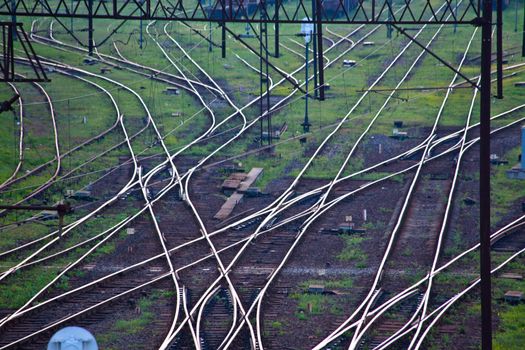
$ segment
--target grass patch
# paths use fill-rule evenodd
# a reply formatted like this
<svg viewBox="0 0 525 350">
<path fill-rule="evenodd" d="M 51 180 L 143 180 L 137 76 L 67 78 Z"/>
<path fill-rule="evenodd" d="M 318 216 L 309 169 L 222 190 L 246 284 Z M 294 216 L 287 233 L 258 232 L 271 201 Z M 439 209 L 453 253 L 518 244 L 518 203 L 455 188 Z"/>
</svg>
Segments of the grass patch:
<svg viewBox="0 0 525 350">
<path fill-rule="evenodd" d="M 342 261 L 346 261 L 365 262 L 367 258 L 367 254 L 360 248 L 361 244 L 367 239 L 365 237 L 356 235 L 345 235 L 340 237 L 344 240 L 344 246 L 341 252 L 337 255 L 337 259 Z"/>
</svg>

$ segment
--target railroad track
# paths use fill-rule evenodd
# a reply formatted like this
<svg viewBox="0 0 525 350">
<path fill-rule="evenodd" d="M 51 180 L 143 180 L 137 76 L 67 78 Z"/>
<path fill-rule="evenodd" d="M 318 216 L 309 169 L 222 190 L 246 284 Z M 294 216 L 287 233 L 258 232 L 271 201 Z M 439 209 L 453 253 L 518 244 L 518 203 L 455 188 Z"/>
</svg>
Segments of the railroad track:
<svg viewBox="0 0 525 350">
<path fill-rule="evenodd" d="M 334 183 L 342 172 L 351 156 L 360 139 L 359 139 L 354 146 L 354 147 L 347 156 L 347 158 L 343 165 L 338 169 L 340 169 L 335 179 L 331 182 L 325 195 L 321 197 L 320 204 L 312 216 L 302 224 L 301 230 L 296 237 L 296 240 L 281 263 L 268 278 L 268 282 L 263 289 L 259 296 L 257 303 L 257 316 L 258 338 L 258 346 L 262 346 L 261 331 L 260 329 L 261 325 L 260 317 L 262 296 L 263 296 L 265 291 L 279 270 L 284 264 L 286 260 L 290 255 L 293 249 L 312 221 L 311 218 L 316 216 L 325 203 L 326 196 L 330 191 Z M 410 45 L 410 42 L 401 51 L 394 60 L 372 85 L 371 88 L 379 82 L 383 77 Z M 325 144 L 327 139 L 331 137 L 338 129 L 343 124 L 339 124 L 338 126 L 321 145 L 314 153 L 310 161 L 317 155 L 319 151 Z M 346 119 L 366 96 L 366 91 L 350 111 L 345 117 Z M 366 134 L 381 111 L 382 109 L 379 112 L 362 135 L 362 138 Z M 308 164 L 300 173 L 294 182 L 291 187 L 292 188 L 297 184 L 297 180 L 303 173 Z M 252 303 L 250 310 L 252 310 L 254 306 Z M 263 225 L 268 222 L 263 220 Z"/>
<path fill-rule="evenodd" d="M 225 246 L 225 248 L 237 247 L 239 244 L 253 241 L 257 237 L 266 232 L 270 232 L 276 228 L 298 219 L 306 217 L 308 223 L 316 219 L 315 217 L 324 213 L 331 207 L 348 196 L 330 197 L 327 195 L 335 184 L 345 180 L 349 177 L 339 177 L 339 175 L 332 181 L 326 185 L 308 192 L 302 198 L 306 198 L 314 196 L 319 196 L 315 203 L 322 203 L 317 209 L 314 204 L 310 210 L 303 211 L 288 218 L 281 219 L 277 221 L 273 220 L 280 215 L 285 208 L 291 207 L 297 203 L 298 199 L 288 195 L 286 193 L 282 195 L 281 199 L 283 199 L 280 203 L 267 206 L 262 210 L 252 216 L 238 220 L 229 225 L 228 229 L 234 227 L 238 226 L 245 222 L 261 217 L 263 215 L 267 215 L 262 219 L 254 233 L 250 235 L 241 241 L 229 246 Z M 163 188 L 166 190 L 161 190 L 161 195 L 150 200 L 147 195 L 148 182 L 152 179 L 155 174 L 166 168 L 159 166 L 150 171 L 146 174 L 142 174 L 142 169 L 138 164 L 138 162 L 134 156 L 135 171 L 133 176 L 137 176 L 137 180 L 142 192 L 146 205 L 141 212 L 143 212 L 147 209 L 155 222 L 156 213 L 153 209 L 153 203 L 167 193 L 173 188 L 180 185 L 182 179 L 185 179 L 185 185 L 184 190 L 181 189 L 183 196 L 190 193 L 189 186 L 191 176 L 196 170 L 200 168 L 205 161 L 211 158 L 211 155 L 184 174 L 180 175 L 180 179 L 176 181 L 173 180 L 173 173 L 168 185 Z M 184 290 L 178 297 L 177 305 L 181 304 L 185 314 L 184 318 L 182 322 L 189 320 L 191 314 L 203 315 L 206 309 L 210 304 L 210 300 L 219 292 L 220 288 L 218 287 L 219 283 L 214 283 L 218 286 L 213 288 L 208 292 L 205 292 L 195 305 L 200 307 L 187 310 L 186 307 L 187 303 L 178 301 L 185 298 Z M 406 152 L 406 153 L 415 152 L 420 152 L 425 149 L 424 156 L 429 153 L 428 150 L 443 141 L 448 140 L 455 135 L 458 136 L 457 132 L 437 140 L 431 138 L 421 145 Z M 229 330 L 223 329 L 220 337 L 214 340 L 215 344 L 221 338 L 224 332 L 228 333 L 223 338 L 221 343 L 227 347 L 228 345 L 225 341 L 231 342 L 234 338 L 233 327 L 226 328 Z M 464 136 L 459 139 L 462 140 L 461 145 L 455 145 L 447 150 L 447 153 L 460 149 L 462 153 L 466 146 L 467 147 L 476 143 L 472 140 L 468 142 Z M 204 233 L 202 238 L 191 242 L 206 240 L 211 248 L 215 245 L 210 239 L 210 237 L 220 232 L 225 232 L 227 229 L 221 229 L 221 231 L 211 232 Z M 171 340 L 175 341 L 181 332 L 180 326 L 177 331 L 170 331 L 163 346 L 168 347 Z M 200 331 L 194 329 L 191 335 L 195 344 L 198 343 L 197 347 L 202 347 L 200 334 Z M 212 253 L 206 256 L 206 259 L 216 259 L 217 263 L 221 264 L 221 260 L 218 256 L 222 248 L 218 250 L 214 248 Z M 205 224 L 199 219 L 200 215 L 196 209 L 192 204 L 188 195 L 184 201 L 193 208 L 192 210 L 197 220 L 201 222 L 202 228 Z M 172 250 L 164 246 L 164 252 L 159 258 L 167 258 L 168 263 L 170 261 L 169 254 Z M 259 329 L 257 329 L 258 340 L 252 341 L 252 344 L 255 343 L 256 347 L 262 347 L 262 343 Z M 225 268 L 221 266 L 221 279 L 227 276 L 230 271 L 228 267 Z M 252 308 L 255 303 L 260 304 L 261 297 L 256 297 L 251 302 Z M 427 159 L 423 159 L 419 162 L 421 166 L 435 157 L 430 157 Z M 175 157 L 166 151 L 166 162 Z M 164 240 L 161 230 L 157 229 L 160 242 Z M 273 264 L 277 263 L 284 264 L 285 259 L 281 259 L 273 262 Z M 472 127 L 467 124 L 464 130 L 465 134 Z M 389 177 L 384 177 L 373 184 L 378 183 Z M 259 255 L 264 251 L 258 245 Z M 173 276 L 174 268 L 170 268 L 171 276 Z M 262 281 L 255 284 L 263 285 L 266 281 Z M 128 143 L 128 148 L 133 152 L 131 145 Z M 260 306 L 257 306 L 257 313 L 260 313 Z M 243 126 L 241 133 L 248 129 Z M 236 302 L 232 304 L 241 306 L 241 303 Z M 354 327 L 360 327 L 360 323 L 356 325 L 354 322 Z M 122 118 L 120 122 L 125 130 Z M 271 273 L 272 279 L 277 273 Z M 239 311 L 233 311 L 234 317 Z M 193 327 L 192 322 L 188 322 L 191 328 Z M 201 322 L 197 322 L 196 327 L 199 327 Z M 366 186 L 358 190 L 360 191 L 366 189 Z M 185 247 L 191 243 L 184 243 Z M 176 249 L 183 249 L 179 245 Z M 238 333 L 239 327 L 234 330 Z M 300 230 L 305 230 L 304 225 Z M 233 320 L 232 325 L 237 323 Z M 289 242 L 283 245 L 290 245 Z M 125 141 L 129 141 L 128 136 Z M 162 277 L 166 278 L 169 274 Z M 412 166 L 410 170 L 415 169 Z M 190 263 L 193 266 L 195 262 Z M 185 269 L 190 267 L 186 265 Z M 248 299 L 253 297 L 249 295 Z M 320 196 L 318 194 L 326 194 Z M 229 282 L 230 286 L 233 283 Z M 179 273 L 181 270 L 177 270 Z"/>
<path fill-rule="evenodd" d="M 50 97 L 46 91 L 40 84 L 36 83 L 32 83 L 37 89 L 45 98 L 49 107 L 51 117 L 52 125 L 54 136 L 54 148 L 55 154 L 56 166 L 55 170 L 49 179 L 39 186 L 29 194 L 21 199 L 12 204 L 14 205 L 18 205 L 23 203 L 35 197 L 41 193 L 48 188 L 52 181 L 56 179 L 61 169 L 61 164 L 60 149 L 58 137 L 58 133 L 55 112 L 52 101 Z M 0 210 L 0 215 L 1 215 L 7 212 L 6 210 Z M 3 187 L 7 186 L 11 183 L 7 182 Z"/>
</svg>

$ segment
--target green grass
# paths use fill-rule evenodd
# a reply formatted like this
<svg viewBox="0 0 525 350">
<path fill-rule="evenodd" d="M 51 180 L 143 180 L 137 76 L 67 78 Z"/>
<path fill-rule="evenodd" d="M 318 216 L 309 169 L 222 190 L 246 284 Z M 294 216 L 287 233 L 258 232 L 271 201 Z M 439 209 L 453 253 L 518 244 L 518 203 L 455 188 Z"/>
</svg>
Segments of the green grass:
<svg viewBox="0 0 525 350">
<path fill-rule="evenodd" d="M 66 255 L 53 259 L 51 267 L 40 265 L 23 269 L 16 272 L 0 284 L 0 307 L 17 308 L 26 303 L 33 295 L 50 282 L 64 268 L 72 261 L 76 260 L 88 250 L 91 245 L 78 248 Z M 41 257 L 45 257 L 61 250 L 72 246 L 84 240 L 121 220 L 127 215 L 125 211 L 117 215 L 108 216 L 94 220 L 90 220 L 69 233 L 66 240 L 60 245 L 51 247 L 41 254 Z M 116 248 L 117 241 L 125 236 L 125 231 L 121 231 L 110 240 L 103 244 L 91 255 L 85 261 L 92 261 L 106 255 L 112 254 Z M 18 229 L 26 230 L 33 234 L 24 237 L 24 241 L 36 238 L 40 235 L 45 233 L 46 226 L 33 224 L 21 225 Z M 56 282 L 51 288 L 65 290 L 69 289 L 69 279 L 73 276 L 80 276 L 84 272 L 77 270 L 72 270 Z M 16 265 L 19 261 L 2 260 L 1 265 L 3 271 L 12 266 Z M 15 236 L 10 235 L 10 241 L 3 241 L 5 249 L 13 247 L 17 242 Z M 43 230 L 33 232 L 32 227 L 39 228 Z M 50 225 L 54 229 L 57 225 L 51 221 Z"/>
<path fill-rule="evenodd" d="M 360 263 L 364 263 L 367 258 L 367 254 L 361 249 L 361 245 L 367 238 L 362 236 L 352 235 L 342 235 L 341 237 L 344 243 L 344 246 L 340 253 L 337 255 L 337 259 L 344 261 L 352 261 Z"/>
<path fill-rule="evenodd" d="M 104 332 L 96 335 L 99 346 L 107 349 L 119 346 L 119 341 L 127 337 L 140 334 L 145 331 L 150 324 L 155 321 L 156 314 L 153 309 L 154 304 L 161 300 L 170 297 L 163 291 L 159 290 L 155 290 L 150 295 L 140 298 L 137 303 L 137 310 L 141 310 L 136 315 L 117 320 Z M 135 348 L 133 344 L 128 344 L 134 348 Z"/>
<path fill-rule="evenodd" d="M 491 187 L 491 222 L 496 225 L 502 217 L 519 199 L 525 198 L 525 180 L 508 179 L 505 172 L 515 166 L 518 161 L 518 155 L 520 152 L 520 148 L 516 147 L 501 156 L 509 161 L 509 165 L 501 165 L 492 168 Z"/>
<path fill-rule="evenodd" d="M 328 304 L 329 297 L 325 295 L 319 294 L 297 293 L 291 294 L 291 298 L 297 300 L 297 305 L 298 313 L 309 314 L 320 314 L 324 311 Z M 311 307 L 311 312 L 308 311 L 309 304 Z"/>
<path fill-rule="evenodd" d="M 327 289 L 350 290 L 353 286 L 353 281 L 349 278 L 345 279 L 323 280 L 308 280 L 300 284 L 300 288 L 304 291 L 292 293 L 289 297 L 297 302 L 295 316 L 300 320 L 304 321 L 309 319 L 313 315 L 329 314 L 336 315 L 341 315 L 343 311 L 341 304 L 341 300 L 336 296 L 328 294 L 322 294 L 308 293 L 307 289 L 310 284 L 323 284 Z"/>
<path fill-rule="evenodd" d="M 525 304 L 511 305 L 503 301 L 504 294 L 510 290 L 525 292 L 525 281 L 521 280 L 517 280 L 500 278 L 493 278 L 493 297 L 497 302 L 496 306 L 498 322 L 498 327 L 494 335 L 493 342 L 494 349 L 501 350 L 513 350 L 522 349 L 525 342 L 525 334 L 523 331 L 525 328 Z M 519 257 L 507 264 L 501 272 L 514 272 L 523 273 L 525 270 L 525 261 L 523 257 Z M 498 260 L 503 260 L 508 258 L 508 254 L 504 254 L 498 253 L 494 258 L 496 264 Z"/>
<path fill-rule="evenodd" d="M 523 348 L 523 344 L 525 344 L 525 318 L 522 316 L 525 315 L 525 305 L 521 304 L 513 307 L 506 311 L 499 314 L 501 322 L 500 327 L 502 331 L 497 331 L 494 337 L 493 344 L 495 350 L 518 350 Z"/>
<path fill-rule="evenodd" d="M 353 280 L 350 278 L 344 278 L 346 279 L 341 279 L 319 280 L 321 279 L 308 280 L 304 282 L 302 282 L 300 286 L 303 288 L 307 289 L 309 285 L 318 284 L 323 285 L 328 289 L 348 289 L 352 287 L 353 285 Z"/>
<path fill-rule="evenodd" d="M 16 272 L 15 275 L 16 283 L 4 283 L 0 284 L 0 307 L 5 308 L 17 308 L 23 305 L 43 287 L 53 279 L 58 271 L 58 268 L 54 268 L 32 267 L 22 272 L 24 273 Z M 62 281 L 58 288 L 64 288 L 65 286 Z"/>
</svg>

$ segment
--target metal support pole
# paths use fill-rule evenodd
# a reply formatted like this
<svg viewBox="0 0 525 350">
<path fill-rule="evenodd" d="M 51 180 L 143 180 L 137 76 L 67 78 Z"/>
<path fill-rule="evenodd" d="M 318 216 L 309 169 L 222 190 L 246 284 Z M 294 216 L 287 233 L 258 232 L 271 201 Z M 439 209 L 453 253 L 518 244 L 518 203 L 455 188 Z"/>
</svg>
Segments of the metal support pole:
<svg viewBox="0 0 525 350">
<path fill-rule="evenodd" d="M 10 30 L 8 26 L 2 26 L 2 60 L 3 62 L 1 66 L 3 78 L 7 81 L 9 78 L 8 51 L 8 47 L 9 35 L 11 35 Z"/>
<path fill-rule="evenodd" d="M 13 25 L 12 37 L 13 41 L 16 41 L 17 39 L 16 23 L 17 19 L 16 15 L 14 10 L 16 6 L 16 0 L 11 0 L 11 6 L 13 10 L 13 13 L 11 17 L 11 21 Z"/>
<path fill-rule="evenodd" d="M 223 22 L 221 26 L 222 27 L 221 29 L 222 37 L 221 50 L 222 58 L 226 58 L 226 34 L 225 23 Z"/>
<path fill-rule="evenodd" d="M 491 33 L 492 29 L 492 0 L 485 0 L 483 3 L 483 12 L 481 20 L 482 32 L 480 85 L 480 171 L 480 272 L 481 282 L 480 286 L 481 290 L 481 332 L 482 350 L 492 350 L 492 316 L 491 293 L 491 266 L 490 243 L 490 202 L 491 198 L 490 189 L 490 126 L 491 104 L 491 73 L 492 45 Z"/>
<path fill-rule="evenodd" d="M 308 84 L 309 72 L 308 74 L 309 68 L 308 70 L 309 64 L 309 42 L 305 42 L 305 87 L 306 91 L 305 98 L 305 112 L 304 121 L 302 125 L 303 126 L 303 130 L 305 133 L 309 132 L 309 127 L 312 125 L 309 123 L 308 108 L 308 98 L 309 100 Z"/>
<path fill-rule="evenodd" d="M 93 0 L 89 0 L 88 3 L 88 52 L 89 56 L 93 56 L 94 47 L 93 34 L 94 29 L 93 28 Z"/>
<path fill-rule="evenodd" d="M 2 66 L 3 70 L 2 74 L 5 81 L 10 81 L 14 80 L 14 52 L 13 48 L 14 44 L 13 39 L 14 38 L 13 31 L 16 31 L 16 25 L 11 24 L 6 26 L 2 26 L 2 36 L 3 54 L 2 58 L 3 62 Z"/>
<path fill-rule="evenodd" d="M 280 0 L 275 0 L 275 17 L 277 21 L 275 24 L 274 35 L 274 57 L 278 58 L 280 55 L 280 48 L 279 39 L 280 33 L 279 14 L 279 10 L 281 5 Z"/>
<path fill-rule="evenodd" d="M 209 38 L 208 43 L 209 41 L 209 46 L 208 48 L 209 52 L 212 52 L 212 32 L 211 23 L 212 25 L 211 18 L 211 12 L 210 13 L 210 20 L 208 24 L 209 26 Z M 212 6 L 212 0 L 209 0 L 209 5 L 210 11 L 212 11 L 213 7 Z"/>
<path fill-rule="evenodd" d="M 143 49 L 143 21 L 141 17 L 140 19 L 140 24 L 139 41 L 139 45 L 140 49 Z"/>
<path fill-rule="evenodd" d="M 10 76 L 10 77 L 13 81 L 15 78 L 15 69 L 14 64 L 15 60 L 14 51 L 14 36 L 13 32 L 16 32 L 17 29 L 15 24 L 8 29 L 12 31 L 10 32 L 8 36 L 8 58 L 9 56 L 8 63 L 10 68 L 8 69 Z"/>
<path fill-rule="evenodd" d="M 503 0 L 497 0 L 497 99 L 503 99 L 503 27 L 502 4 Z"/>
<path fill-rule="evenodd" d="M 455 21 L 457 21 L 457 9 L 458 3 L 457 5 L 457 0 L 455 0 L 455 4 L 454 11 Z M 454 23 L 454 33 L 458 32 L 457 31 L 457 23 Z"/>
<path fill-rule="evenodd" d="M 525 57 L 525 3 L 524 5 L 524 9 L 523 14 L 524 12 L 523 25 L 522 42 L 522 57 Z"/>
<path fill-rule="evenodd" d="M 265 68 L 265 78 L 264 82 L 266 101 L 266 108 L 267 116 L 266 114 L 267 127 L 267 131 L 268 145 L 272 144 L 272 130 L 271 121 L 270 106 L 269 73 L 269 61 L 268 38 L 268 25 L 266 21 L 261 24 L 261 34 L 264 33 L 264 37 L 260 38 L 263 39 L 260 44 L 264 47 L 264 51 L 265 57 L 264 56 Z M 268 19 L 267 12 L 267 5 L 265 0 L 262 1 L 263 7 L 264 19 L 266 20 Z"/>
<path fill-rule="evenodd" d="M 263 27 L 264 23 L 261 21 L 259 31 L 259 61 L 260 83 L 260 98 L 259 102 L 260 128 L 260 146 L 263 147 L 263 120 L 262 115 L 264 114 L 263 83 Z M 264 15 L 261 11 L 261 19 L 264 19 Z"/>
<path fill-rule="evenodd" d="M 225 22 L 222 22 L 221 25 L 221 56 L 222 58 L 226 58 L 226 37 Z M 224 20 L 226 16 L 226 14 L 225 1 L 223 0 L 221 1 L 222 11 L 222 19 Z"/>
<path fill-rule="evenodd" d="M 317 100 L 318 96 L 318 74 L 317 51 L 318 53 L 317 43 L 316 39 L 318 34 L 317 31 L 316 26 L 313 26 L 313 34 L 312 32 L 313 40 L 313 57 L 314 87 L 314 96 Z M 315 19 L 317 18 L 316 5 L 317 1 L 315 0 L 316 1 L 312 1 L 312 18 Z"/>
<path fill-rule="evenodd" d="M 391 21 L 392 20 L 391 15 L 391 0 L 387 0 L 388 7 L 387 5 L 388 10 L 388 14 L 387 21 Z M 387 24 L 387 38 L 390 39 L 392 38 L 392 32 L 393 30 L 391 25 L 389 24 Z"/>
<path fill-rule="evenodd" d="M 140 29 L 139 32 L 139 47 L 142 51 L 143 47 L 143 13 L 141 10 L 141 16 L 139 22 Z M 140 0 L 139 2 L 141 6 L 143 6 L 145 2 L 145 0 Z"/>
<path fill-rule="evenodd" d="M 318 74 L 319 100 L 324 101 L 325 97 L 324 88 L 324 57 L 323 42 L 322 19 L 322 12 L 320 11 L 321 7 L 322 9 L 321 0 L 315 0 L 317 4 L 316 3 L 316 8 L 319 9 L 316 13 L 317 21 L 316 20 L 317 30 L 317 34 L 315 39 L 317 39 L 317 54 Z"/>
<path fill-rule="evenodd" d="M 74 33 L 74 19 L 73 15 L 70 19 L 70 29 L 71 33 Z M 71 0 L 71 9 L 75 8 L 74 7 L 74 0 Z"/>
<path fill-rule="evenodd" d="M 517 32 L 518 30 L 518 8 L 519 0 L 515 0 L 515 21 L 514 32 Z"/>
</svg>

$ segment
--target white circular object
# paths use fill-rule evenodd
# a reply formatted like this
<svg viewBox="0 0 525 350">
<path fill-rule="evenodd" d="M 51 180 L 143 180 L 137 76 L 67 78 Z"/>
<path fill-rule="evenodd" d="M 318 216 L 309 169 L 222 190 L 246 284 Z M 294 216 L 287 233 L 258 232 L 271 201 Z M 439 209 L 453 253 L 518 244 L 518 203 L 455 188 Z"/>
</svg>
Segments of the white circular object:
<svg viewBox="0 0 525 350">
<path fill-rule="evenodd" d="M 94 337 L 90 332 L 83 328 L 79 327 L 65 327 L 54 334 L 48 343 L 47 350 L 98 350 L 98 346 L 96 341 Z"/>
</svg>

